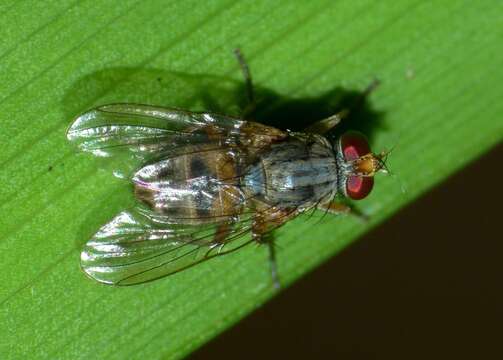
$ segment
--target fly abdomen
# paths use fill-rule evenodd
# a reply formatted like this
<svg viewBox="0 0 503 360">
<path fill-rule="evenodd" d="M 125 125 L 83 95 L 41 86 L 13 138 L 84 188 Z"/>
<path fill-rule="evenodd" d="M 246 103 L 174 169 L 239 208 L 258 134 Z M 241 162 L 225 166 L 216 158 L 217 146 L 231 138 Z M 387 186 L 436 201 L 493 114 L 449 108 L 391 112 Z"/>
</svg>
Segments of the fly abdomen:
<svg viewBox="0 0 503 360">
<path fill-rule="evenodd" d="M 209 145 L 203 147 L 187 146 L 178 155 L 165 158 L 145 166 L 138 170 L 132 179 L 135 186 L 135 196 L 157 213 L 164 215 L 171 221 L 178 223 L 199 223 L 224 221 L 239 214 L 244 204 L 243 195 L 238 185 L 236 155 L 232 150 L 215 149 Z"/>
</svg>

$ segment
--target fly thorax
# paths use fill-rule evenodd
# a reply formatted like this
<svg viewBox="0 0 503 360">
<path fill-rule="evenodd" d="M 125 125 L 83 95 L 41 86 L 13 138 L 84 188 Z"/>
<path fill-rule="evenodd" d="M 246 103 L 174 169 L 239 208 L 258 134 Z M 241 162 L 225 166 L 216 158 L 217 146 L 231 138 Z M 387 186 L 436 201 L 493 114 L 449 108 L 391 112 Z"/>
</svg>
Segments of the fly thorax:
<svg viewBox="0 0 503 360">
<path fill-rule="evenodd" d="M 248 171 L 245 182 L 253 193 L 262 195 L 265 201 L 272 204 L 283 204 L 287 206 L 301 206 L 307 203 L 318 202 L 331 195 L 337 188 L 337 165 L 330 144 L 324 142 L 324 138 L 313 137 L 308 140 L 292 136 L 288 140 L 272 146 L 269 151 L 262 156 L 261 160 Z"/>
</svg>

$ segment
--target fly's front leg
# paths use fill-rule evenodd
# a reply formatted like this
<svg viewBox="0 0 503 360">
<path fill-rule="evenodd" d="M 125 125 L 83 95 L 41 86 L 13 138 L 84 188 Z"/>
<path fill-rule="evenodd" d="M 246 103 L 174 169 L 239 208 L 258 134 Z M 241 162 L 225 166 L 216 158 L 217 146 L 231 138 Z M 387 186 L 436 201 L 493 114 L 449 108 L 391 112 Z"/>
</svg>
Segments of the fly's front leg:
<svg viewBox="0 0 503 360">
<path fill-rule="evenodd" d="M 335 215 L 344 214 L 349 214 L 357 218 L 363 222 L 368 222 L 369 218 L 364 214 L 347 204 L 341 203 L 334 201 L 330 201 L 330 202 L 323 204 L 318 205 L 318 209 L 322 210 Z"/>
<path fill-rule="evenodd" d="M 340 121 L 348 115 L 349 111 L 347 110 L 343 110 L 327 118 L 320 120 L 316 122 L 304 129 L 304 133 L 318 134 L 322 135 L 326 133 L 331 130 L 340 123 Z"/>
<path fill-rule="evenodd" d="M 281 287 L 277 270 L 276 251 L 274 240 L 270 232 L 279 227 L 289 220 L 297 215 L 296 209 L 283 209 L 271 208 L 267 210 L 257 212 L 254 218 L 252 228 L 252 236 L 255 241 L 260 244 L 267 244 L 269 251 L 269 258 L 271 274 L 275 288 L 278 289 Z"/>
<path fill-rule="evenodd" d="M 321 135 L 325 134 L 334 128 L 340 123 L 342 119 L 348 117 L 349 113 L 361 107 L 366 98 L 376 89 L 379 84 L 379 80 L 375 79 L 373 81 L 363 92 L 350 107 L 350 109 L 345 109 L 339 112 L 324 119 L 318 121 L 306 128 L 304 132 L 308 133 L 321 134 Z"/>
<path fill-rule="evenodd" d="M 380 84 L 380 82 L 376 77 L 367 87 L 362 94 L 360 98 L 362 101 L 366 99 Z M 359 105 L 361 104 L 356 104 Z"/>
<path fill-rule="evenodd" d="M 245 119 L 254 111 L 256 106 L 253 85 L 249 67 L 244 58 L 240 49 L 238 47 L 233 51 L 239 63 L 245 82 L 245 89 L 247 101 L 247 104 L 243 110 L 242 114 L 242 118 Z"/>
</svg>

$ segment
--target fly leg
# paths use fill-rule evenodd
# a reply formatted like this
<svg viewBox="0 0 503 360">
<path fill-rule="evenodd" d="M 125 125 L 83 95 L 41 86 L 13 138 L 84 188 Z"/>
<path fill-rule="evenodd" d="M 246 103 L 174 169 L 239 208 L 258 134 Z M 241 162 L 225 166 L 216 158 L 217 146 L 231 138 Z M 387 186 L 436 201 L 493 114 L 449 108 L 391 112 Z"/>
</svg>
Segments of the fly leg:
<svg viewBox="0 0 503 360">
<path fill-rule="evenodd" d="M 360 94 L 350 108 L 355 109 L 356 109 L 360 108 L 368 96 L 379 86 L 380 82 L 376 77 L 367 87 L 363 92 L 361 95 Z"/>
<path fill-rule="evenodd" d="M 342 119 L 346 118 L 349 114 L 351 109 L 353 110 L 361 107 L 366 98 L 376 89 L 379 84 L 379 80 L 374 79 L 372 83 L 368 86 L 361 95 L 357 97 L 357 98 L 349 109 L 345 109 L 339 112 L 324 119 L 320 120 L 316 122 L 304 129 L 304 132 L 308 133 L 321 134 L 321 135 L 325 134 L 334 128 L 340 123 Z"/>
<path fill-rule="evenodd" d="M 368 216 L 362 213 L 356 209 L 347 204 L 341 203 L 334 201 L 332 201 L 327 203 L 318 205 L 318 209 L 322 210 L 328 213 L 336 215 L 343 214 L 349 214 L 357 218 L 363 222 L 368 222 L 369 219 Z"/>
<path fill-rule="evenodd" d="M 216 229 L 212 243 L 212 245 L 206 253 L 204 257 L 208 257 L 215 248 L 218 255 L 222 250 L 226 243 L 225 242 L 226 239 L 230 233 L 232 226 L 227 223 L 223 223 L 219 225 L 218 225 L 217 229 Z"/>
<path fill-rule="evenodd" d="M 259 212 L 255 215 L 252 226 L 252 236 L 255 241 L 260 244 L 267 244 L 269 251 L 269 260 L 272 278 L 274 286 L 278 290 L 281 286 L 277 270 L 276 251 L 274 239 L 270 232 L 279 227 L 289 220 L 297 215 L 296 209 L 283 209 L 271 208 L 265 211 Z"/>
<path fill-rule="evenodd" d="M 279 278 L 278 272 L 277 271 L 276 250 L 276 245 L 271 235 L 270 238 L 268 242 L 267 243 L 269 251 L 269 263 L 270 265 L 271 275 L 273 282 L 275 288 L 279 290 L 281 288 L 281 284 Z"/>
<path fill-rule="evenodd" d="M 343 110 L 327 118 L 318 121 L 305 128 L 303 132 L 314 134 L 320 134 L 322 135 L 326 133 L 331 130 L 340 123 L 341 120 L 349 114 L 349 110 Z"/>
<path fill-rule="evenodd" d="M 263 245 L 267 245 L 269 253 L 269 264 L 271 273 L 271 277 L 273 282 L 274 288 L 279 289 L 281 288 L 281 285 L 277 269 L 276 252 L 276 246 L 275 241 L 273 235 L 269 233 L 267 234 L 261 234 L 253 230 L 252 234 L 253 238 L 258 244 Z"/>
<path fill-rule="evenodd" d="M 240 48 L 235 48 L 234 53 L 239 63 L 245 82 L 245 89 L 247 101 L 247 104 L 243 110 L 242 114 L 242 118 L 245 119 L 254 111 L 256 106 L 253 85 L 249 67 L 242 54 Z"/>
</svg>

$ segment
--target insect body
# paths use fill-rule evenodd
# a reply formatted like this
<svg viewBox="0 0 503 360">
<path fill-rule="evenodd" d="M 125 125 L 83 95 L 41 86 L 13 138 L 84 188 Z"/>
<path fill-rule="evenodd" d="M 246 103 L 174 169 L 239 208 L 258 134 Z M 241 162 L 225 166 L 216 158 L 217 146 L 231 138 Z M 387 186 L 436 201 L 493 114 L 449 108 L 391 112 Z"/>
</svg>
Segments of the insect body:
<svg viewBox="0 0 503 360">
<path fill-rule="evenodd" d="M 320 208 L 334 212 L 348 209 L 332 201 L 337 193 L 357 200 L 364 197 L 372 190 L 374 174 L 384 166 L 382 156 L 371 153 L 365 137 L 357 133 L 346 133 L 333 145 L 321 134 L 332 128 L 341 118 L 340 114 L 322 120 L 301 133 L 285 131 L 257 123 L 217 114 L 195 112 L 136 104 L 113 104 L 98 107 L 79 116 L 67 131 L 67 138 L 81 149 L 102 157 L 112 157 L 117 169 L 126 173 L 132 181 L 138 205 L 133 209 L 123 211 L 98 231 L 86 244 L 81 254 L 81 264 L 84 271 L 94 279 L 107 284 L 130 285 L 149 281 L 177 272 L 207 259 L 235 251 L 253 242 L 270 244 L 274 275 L 274 249 L 267 234 L 306 210 Z"/>
<path fill-rule="evenodd" d="M 358 133 L 345 133 L 334 146 L 320 134 L 285 132 L 268 126 L 215 114 L 190 112 L 144 105 L 114 104 L 99 107 L 78 117 L 68 131 L 67 137 L 82 149 L 100 156 L 120 158 L 121 154 L 128 153 L 127 165 L 138 164 L 138 168 L 131 176 L 136 197 L 144 205 L 121 213 L 100 229 L 86 245 L 81 256 L 82 267 L 87 274 L 101 282 L 123 285 L 145 282 L 178 271 L 214 256 L 229 253 L 254 241 L 263 242 L 266 234 L 304 211 L 317 207 L 333 211 L 341 208 L 331 201 L 338 192 L 355 200 L 366 196 L 372 188 L 374 173 L 382 167 L 381 157 L 371 153 L 365 139 Z M 252 233 L 252 238 L 243 236 Z"/>
</svg>

